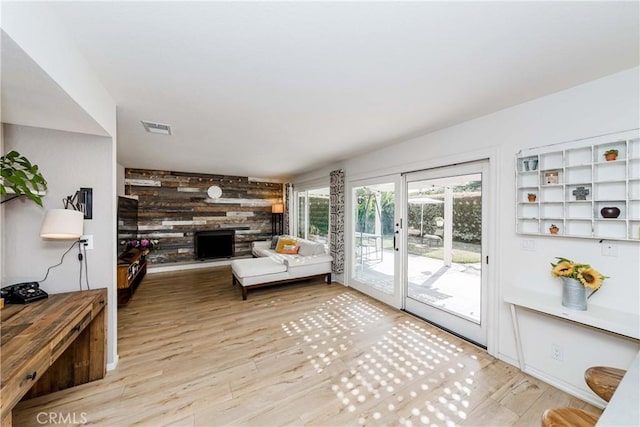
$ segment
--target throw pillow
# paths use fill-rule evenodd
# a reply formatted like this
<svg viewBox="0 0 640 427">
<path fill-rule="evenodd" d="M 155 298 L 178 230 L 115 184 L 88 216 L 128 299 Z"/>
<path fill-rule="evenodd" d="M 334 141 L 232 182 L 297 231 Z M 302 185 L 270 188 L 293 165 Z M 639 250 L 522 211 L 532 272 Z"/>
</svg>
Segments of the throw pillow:
<svg viewBox="0 0 640 427">
<path fill-rule="evenodd" d="M 300 240 L 302 241 L 298 242 L 299 248 L 298 254 L 302 256 L 309 256 L 314 255 L 315 251 L 314 245 L 311 243 L 306 241 Z"/>
<path fill-rule="evenodd" d="M 282 250 L 285 245 L 294 245 L 295 247 L 297 239 L 293 238 L 286 238 L 280 237 L 278 241 L 278 243 L 276 247 L 276 252 L 278 253 L 282 253 Z"/>
<path fill-rule="evenodd" d="M 299 248 L 299 246 L 293 245 L 285 245 L 282 250 L 281 253 L 284 254 L 288 254 L 293 255 L 298 254 Z"/>
</svg>

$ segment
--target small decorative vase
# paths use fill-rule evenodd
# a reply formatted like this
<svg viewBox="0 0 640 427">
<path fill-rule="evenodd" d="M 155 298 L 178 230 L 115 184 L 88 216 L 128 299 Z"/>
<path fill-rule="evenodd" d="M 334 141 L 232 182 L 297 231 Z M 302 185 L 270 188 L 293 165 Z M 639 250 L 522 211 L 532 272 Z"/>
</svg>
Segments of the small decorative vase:
<svg viewBox="0 0 640 427">
<path fill-rule="evenodd" d="M 534 195 L 529 195 L 528 197 L 528 201 L 531 202 L 535 202 L 537 197 Z"/>
<path fill-rule="evenodd" d="M 605 157 L 606 161 L 615 161 L 617 159 L 618 155 L 617 153 L 612 153 L 608 154 L 605 154 Z"/>
<path fill-rule="evenodd" d="M 524 162 L 523 160 L 524 169 L 525 171 L 529 171 L 530 170 L 529 161 L 530 160 L 525 160 Z"/>
<path fill-rule="evenodd" d="M 530 159 L 529 162 L 530 169 L 533 171 L 537 170 L 538 164 L 538 160 L 536 159 Z"/>
<path fill-rule="evenodd" d="M 587 311 L 587 296 L 585 287 L 578 281 L 570 278 L 562 277 L 563 284 L 562 301 L 563 306 L 571 309 L 583 311 Z"/>
<path fill-rule="evenodd" d="M 621 212 L 619 208 L 615 207 L 603 207 L 600 212 L 603 218 L 618 218 Z"/>
</svg>

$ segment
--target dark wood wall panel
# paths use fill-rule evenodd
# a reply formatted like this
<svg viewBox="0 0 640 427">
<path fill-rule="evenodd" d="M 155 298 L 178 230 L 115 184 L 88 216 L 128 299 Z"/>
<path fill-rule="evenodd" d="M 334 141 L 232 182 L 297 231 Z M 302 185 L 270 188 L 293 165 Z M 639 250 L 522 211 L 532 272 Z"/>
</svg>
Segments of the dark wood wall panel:
<svg viewBox="0 0 640 427">
<path fill-rule="evenodd" d="M 138 224 L 140 238 L 157 239 L 161 242 L 159 248 L 148 256 L 149 263 L 155 264 L 194 261 L 194 232 L 201 231 L 223 229 L 235 229 L 235 255 L 239 257 L 251 255 L 251 242 L 271 238 L 271 204 L 283 202 L 282 183 L 263 181 L 246 177 L 201 174 L 126 168 L 125 173 L 125 195 L 138 196 L 139 204 Z M 222 190 L 222 196 L 218 199 L 210 199 L 206 190 L 212 185 L 218 185 Z"/>
</svg>

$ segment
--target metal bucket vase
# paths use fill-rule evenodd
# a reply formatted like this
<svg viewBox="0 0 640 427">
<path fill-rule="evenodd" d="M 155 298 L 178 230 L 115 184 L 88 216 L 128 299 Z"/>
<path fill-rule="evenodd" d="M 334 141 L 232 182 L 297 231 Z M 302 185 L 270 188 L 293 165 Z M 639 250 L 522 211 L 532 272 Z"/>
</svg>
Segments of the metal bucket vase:
<svg viewBox="0 0 640 427">
<path fill-rule="evenodd" d="M 588 299 L 585 287 L 578 281 L 570 278 L 562 277 L 563 284 L 562 301 L 562 305 L 571 309 L 584 311 L 587 310 L 587 299 Z"/>
</svg>

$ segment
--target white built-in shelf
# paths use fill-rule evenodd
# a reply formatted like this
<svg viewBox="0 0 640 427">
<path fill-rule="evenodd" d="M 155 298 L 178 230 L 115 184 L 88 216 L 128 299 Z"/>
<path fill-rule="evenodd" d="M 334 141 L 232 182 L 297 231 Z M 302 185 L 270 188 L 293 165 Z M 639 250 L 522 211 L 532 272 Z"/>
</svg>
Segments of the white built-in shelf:
<svg viewBox="0 0 640 427">
<path fill-rule="evenodd" d="M 640 240 L 640 129 L 560 144 L 523 150 L 516 156 L 516 232 L 521 234 L 591 238 L 617 240 Z M 600 214 L 603 207 L 617 207 L 620 211 L 618 218 L 605 218 Z M 604 154 L 609 149 L 619 150 L 617 160 L 606 161 Z M 549 228 L 553 224 L 559 227 L 559 234 L 551 234 Z M 536 194 L 535 202 L 528 202 L 528 193 Z"/>
</svg>

